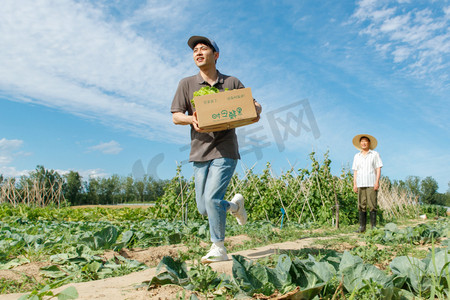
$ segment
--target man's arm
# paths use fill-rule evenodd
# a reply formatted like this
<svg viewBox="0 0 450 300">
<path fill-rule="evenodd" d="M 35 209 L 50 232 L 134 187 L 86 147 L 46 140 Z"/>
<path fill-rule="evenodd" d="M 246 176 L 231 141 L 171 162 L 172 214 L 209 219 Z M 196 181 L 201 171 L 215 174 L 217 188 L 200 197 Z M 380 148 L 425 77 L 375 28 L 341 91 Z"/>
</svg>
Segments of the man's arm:
<svg viewBox="0 0 450 300">
<path fill-rule="evenodd" d="M 172 112 L 173 122 L 174 124 L 179 125 L 191 125 L 193 122 L 193 116 L 191 115 L 187 115 L 183 113 L 179 112 L 174 112 L 173 114 Z"/>
<path fill-rule="evenodd" d="M 354 171 L 353 178 L 353 189 L 355 193 L 358 193 L 357 182 L 357 162 L 358 154 L 355 154 L 354 158 L 353 159 L 352 168 L 350 168 Z"/>
<path fill-rule="evenodd" d="M 380 157 L 379 153 L 377 151 L 376 160 L 376 176 L 376 180 L 374 184 L 374 190 L 378 190 L 379 188 L 379 182 L 381 175 L 381 168 L 383 165 L 383 164 Z"/>
<path fill-rule="evenodd" d="M 171 114 L 173 118 L 173 123 L 177 125 L 193 125 L 194 129 L 198 132 L 207 132 L 198 127 L 198 123 L 197 114 L 195 111 L 193 115 L 187 115 L 183 113 L 179 112 L 175 112 Z"/>
<path fill-rule="evenodd" d="M 354 170 L 354 174 L 353 177 L 354 175 L 353 182 L 353 189 L 355 193 L 358 193 L 357 180 L 357 170 Z"/>
<path fill-rule="evenodd" d="M 379 182 L 381 174 L 381 167 L 377 168 L 376 169 L 376 180 L 374 184 L 374 190 L 378 190 L 379 188 Z"/>
</svg>

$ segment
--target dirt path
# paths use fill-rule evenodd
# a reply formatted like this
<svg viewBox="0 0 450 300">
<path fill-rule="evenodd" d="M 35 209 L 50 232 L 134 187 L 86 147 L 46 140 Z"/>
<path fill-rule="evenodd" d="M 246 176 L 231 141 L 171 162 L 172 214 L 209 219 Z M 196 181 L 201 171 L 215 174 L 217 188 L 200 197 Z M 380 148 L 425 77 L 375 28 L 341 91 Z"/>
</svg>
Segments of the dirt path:
<svg viewBox="0 0 450 300">
<path fill-rule="evenodd" d="M 136 289 L 136 286 L 140 285 L 143 281 L 151 280 L 152 277 L 156 275 L 156 268 L 151 268 L 146 270 L 130 274 L 125 276 L 87 282 L 69 284 L 56 289 L 52 292 L 56 293 L 61 291 L 70 286 L 74 286 L 78 290 L 80 300 L 97 299 L 114 300 L 131 299 L 135 300 L 146 299 L 174 299 L 178 293 L 181 295 L 182 288 L 175 286 L 164 286 L 150 291 L 143 287 Z M 319 239 L 329 239 L 335 237 L 323 238 L 313 237 L 315 238 L 305 238 L 294 241 L 268 245 L 261 247 L 241 251 L 233 253 L 229 253 L 230 260 L 211 264 L 212 269 L 222 273 L 232 275 L 232 264 L 231 255 L 238 254 L 250 259 L 256 259 L 278 253 L 281 250 L 298 250 L 309 247 Z M 0 295 L 0 300 L 17 300 L 22 294 L 8 294 L 6 295 Z M 343 235 L 351 238 L 354 234 Z M 190 294 L 186 292 L 186 297 Z M 316 244 L 314 247 L 319 248 Z M 340 248 L 344 247 L 340 244 Z"/>
</svg>

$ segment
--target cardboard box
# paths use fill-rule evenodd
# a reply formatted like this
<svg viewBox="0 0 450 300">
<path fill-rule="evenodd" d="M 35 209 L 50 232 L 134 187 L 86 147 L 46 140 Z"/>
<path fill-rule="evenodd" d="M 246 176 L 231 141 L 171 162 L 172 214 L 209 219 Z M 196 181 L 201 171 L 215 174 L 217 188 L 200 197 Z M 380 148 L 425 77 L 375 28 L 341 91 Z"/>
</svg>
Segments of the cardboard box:
<svg viewBox="0 0 450 300">
<path fill-rule="evenodd" d="M 235 128 L 253 123 L 252 120 L 257 117 L 253 99 L 251 92 L 251 88 L 242 88 L 244 89 L 239 89 L 201 96 L 194 97 L 195 108 L 197 112 L 197 116 L 200 128 L 211 132 Z"/>
</svg>

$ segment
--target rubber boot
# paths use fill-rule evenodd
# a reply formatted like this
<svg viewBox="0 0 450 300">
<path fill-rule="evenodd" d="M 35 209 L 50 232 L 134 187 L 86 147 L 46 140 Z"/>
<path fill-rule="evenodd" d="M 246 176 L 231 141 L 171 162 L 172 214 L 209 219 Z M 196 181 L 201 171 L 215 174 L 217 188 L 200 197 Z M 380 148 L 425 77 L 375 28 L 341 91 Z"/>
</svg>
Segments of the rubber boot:
<svg viewBox="0 0 450 300">
<path fill-rule="evenodd" d="M 370 219 L 371 227 L 373 230 L 376 226 L 376 214 L 377 212 L 375 211 L 371 211 L 370 214 Z"/>
<path fill-rule="evenodd" d="M 366 212 L 360 211 L 359 212 L 359 220 L 360 226 L 358 230 L 355 232 L 360 233 L 362 233 L 366 231 L 366 219 L 367 215 Z"/>
</svg>

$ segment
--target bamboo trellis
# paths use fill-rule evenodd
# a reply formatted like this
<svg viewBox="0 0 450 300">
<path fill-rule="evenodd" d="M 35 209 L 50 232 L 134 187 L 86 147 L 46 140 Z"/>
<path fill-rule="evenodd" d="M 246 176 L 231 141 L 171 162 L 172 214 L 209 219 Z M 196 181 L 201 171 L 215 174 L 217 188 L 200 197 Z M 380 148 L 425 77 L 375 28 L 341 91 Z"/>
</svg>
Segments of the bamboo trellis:
<svg viewBox="0 0 450 300">
<path fill-rule="evenodd" d="M 327 166 L 325 178 L 314 178 L 319 176 L 315 171 L 305 178 L 297 173 L 295 168 L 291 165 L 291 169 L 280 176 L 274 175 L 273 169 L 269 166 L 268 174 L 265 187 L 272 191 L 271 196 L 279 203 L 279 207 L 284 209 L 286 221 L 301 223 L 308 219 L 316 222 L 319 217 L 315 215 L 316 211 L 311 205 L 313 191 L 316 190 L 322 207 L 326 206 L 333 211 L 333 224 L 339 228 L 339 203 L 338 194 L 342 197 L 347 189 L 351 191 L 353 182 L 346 177 L 338 177 L 331 175 Z M 391 187 L 388 179 L 382 178 L 378 195 L 378 205 L 386 217 L 395 218 L 402 217 L 405 213 L 409 215 L 418 213 L 417 199 L 396 187 Z M 252 175 L 257 163 L 250 167 L 241 162 L 244 173 L 243 177 L 236 180 L 231 180 L 228 192 L 230 196 L 250 189 L 255 193 L 255 197 L 246 198 L 246 206 L 251 207 L 262 205 L 261 201 L 265 196 L 260 183 L 261 177 Z M 193 210 L 191 206 L 189 211 L 187 206 L 190 201 L 195 200 L 195 190 L 190 186 L 192 182 L 179 179 L 180 192 L 177 197 L 183 208 L 177 212 L 175 218 L 180 218 L 187 223 L 188 217 L 188 212 Z M 271 213 L 273 219 L 273 212 L 263 207 L 262 213 L 267 221 L 271 221 L 267 213 Z M 281 223 L 281 214 L 275 223 Z M 355 202 L 355 211 L 358 206 Z"/>
<path fill-rule="evenodd" d="M 378 194 L 378 205 L 383 211 L 388 216 L 395 217 L 397 218 L 405 215 L 405 212 L 409 214 L 418 215 L 419 213 L 418 197 L 413 195 L 408 194 L 405 190 L 401 190 L 396 186 L 391 186 L 388 180 L 383 177 L 380 181 L 380 188 Z"/>
<path fill-rule="evenodd" d="M 286 190 L 290 188 L 297 188 L 302 192 L 298 194 L 294 194 L 294 198 L 288 203 L 283 203 L 283 197 L 279 190 L 277 190 L 277 199 L 280 203 L 280 206 L 285 209 L 286 216 L 286 220 L 291 220 L 290 211 L 298 217 L 298 223 L 301 223 L 304 209 L 306 205 L 307 206 L 312 217 L 315 222 L 316 220 L 315 216 L 309 202 L 309 196 L 312 185 L 310 178 L 307 179 L 307 182 L 302 182 L 292 166 L 290 172 L 294 173 L 294 182 L 296 185 L 296 187 L 289 187 L 288 185 L 284 185 L 282 189 Z M 250 169 L 243 163 L 242 163 L 245 173 L 244 177 L 240 180 L 238 184 L 234 182 L 231 183 L 231 194 L 235 193 L 241 189 L 243 189 L 242 185 L 246 182 L 246 179 L 249 179 L 248 183 L 254 188 L 259 196 L 259 198 L 249 199 L 249 204 L 250 206 L 256 202 L 262 197 L 261 192 L 258 187 L 255 181 L 257 178 L 248 176 L 253 170 L 256 165 L 256 162 Z M 288 210 L 294 203 L 299 202 L 303 204 L 302 210 L 299 216 L 295 210 Z M 278 179 L 273 175 L 273 171 L 271 168 L 270 171 L 271 177 L 270 175 L 269 187 L 274 187 Z M 279 223 L 281 220 L 281 215 L 278 221 Z M 266 213 L 267 221 L 269 218 Z M 300 197 L 303 195 L 303 198 Z"/>
<path fill-rule="evenodd" d="M 9 203 L 15 206 L 21 204 L 44 207 L 50 205 L 55 205 L 59 208 L 65 201 L 63 190 L 63 181 L 56 181 L 46 187 L 44 182 L 36 180 L 33 181 L 29 184 L 24 185 L 20 188 L 17 187 L 14 179 L 9 179 L 1 183 L 0 188 L 0 204 L 5 203 Z"/>
</svg>

